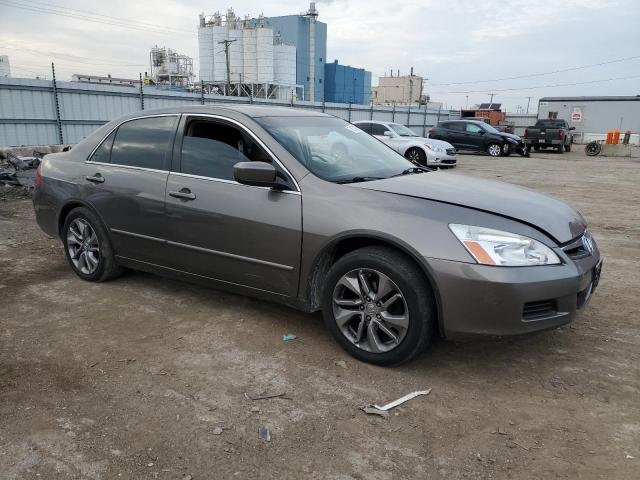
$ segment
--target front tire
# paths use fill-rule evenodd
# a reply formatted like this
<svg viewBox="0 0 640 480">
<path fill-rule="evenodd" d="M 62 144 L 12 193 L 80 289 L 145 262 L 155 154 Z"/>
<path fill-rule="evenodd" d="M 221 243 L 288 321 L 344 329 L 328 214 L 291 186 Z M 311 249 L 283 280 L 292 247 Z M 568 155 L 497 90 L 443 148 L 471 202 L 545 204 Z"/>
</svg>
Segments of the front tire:
<svg viewBox="0 0 640 480">
<path fill-rule="evenodd" d="M 422 271 L 405 255 L 389 247 L 376 246 L 362 248 L 347 254 L 338 260 L 329 270 L 323 288 L 323 316 L 326 325 L 341 346 L 357 359 L 382 366 L 394 366 L 410 360 L 429 346 L 435 329 L 436 315 L 433 293 Z"/>
<path fill-rule="evenodd" d="M 417 147 L 412 147 L 406 151 L 404 156 L 411 162 L 420 166 L 427 167 L 427 156 L 425 152 L 421 149 Z"/>
<path fill-rule="evenodd" d="M 105 228 L 97 215 L 87 208 L 80 207 L 71 211 L 67 216 L 64 223 L 62 234 L 67 260 L 75 273 L 84 280 L 94 282 L 102 282 L 114 278 L 122 273 L 123 269 L 116 262 L 113 249 Z"/>
<path fill-rule="evenodd" d="M 488 145 L 486 150 L 487 154 L 493 157 L 499 157 L 502 153 L 502 148 L 499 144 L 495 143 L 492 143 Z"/>
</svg>

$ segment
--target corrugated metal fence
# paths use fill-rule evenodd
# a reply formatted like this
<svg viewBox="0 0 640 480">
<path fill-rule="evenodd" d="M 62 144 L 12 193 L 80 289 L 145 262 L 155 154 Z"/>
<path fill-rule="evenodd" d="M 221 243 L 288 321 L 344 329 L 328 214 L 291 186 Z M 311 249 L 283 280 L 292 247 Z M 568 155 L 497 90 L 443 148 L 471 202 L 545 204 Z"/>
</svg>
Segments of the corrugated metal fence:
<svg viewBox="0 0 640 480">
<path fill-rule="evenodd" d="M 423 107 L 386 107 L 309 102 L 284 103 L 280 101 L 254 98 L 222 96 L 160 90 L 150 87 L 138 88 L 68 82 L 28 79 L 0 78 L 0 146 L 44 145 L 77 143 L 101 125 L 119 116 L 135 111 L 174 106 L 229 103 L 248 103 L 291 106 L 322 111 L 349 121 L 366 120 L 394 121 L 410 127 L 419 135 L 425 135 L 429 127 L 442 120 L 459 118 L 459 111 L 441 110 L 427 110 Z"/>
</svg>

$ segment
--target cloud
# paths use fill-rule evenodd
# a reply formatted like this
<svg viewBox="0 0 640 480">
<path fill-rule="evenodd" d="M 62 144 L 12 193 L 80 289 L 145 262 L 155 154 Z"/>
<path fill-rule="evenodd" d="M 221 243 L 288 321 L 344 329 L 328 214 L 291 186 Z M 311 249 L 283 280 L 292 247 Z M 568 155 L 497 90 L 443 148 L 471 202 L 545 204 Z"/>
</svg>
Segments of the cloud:
<svg viewBox="0 0 640 480">
<path fill-rule="evenodd" d="M 332 0 L 316 2 L 320 20 L 328 24 L 328 58 L 372 71 L 374 80 L 392 69 L 407 73 L 411 67 L 430 80 L 426 84 L 426 90 L 444 92 L 455 88 L 429 87 L 430 83 L 461 82 L 523 75 L 635 55 L 640 39 L 637 28 L 640 23 L 640 3 L 599 0 L 459 0 Z M 157 43 L 194 57 L 197 70 L 197 19 L 200 12 L 209 14 L 232 6 L 238 16 L 263 14 L 270 16 L 301 13 L 309 7 L 307 0 L 264 1 L 257 7 L 254 1 L 242 0 L 212 3 L 208 0 L 150 1 L 111 0 L 107 3 L 96 0 L 53 0 L 56 5 L 146 24 L 138 29 L 124 28 L 106 22 L 102 23 L 8 7 L 8 3 L 0 3 L 0 53 L 9 53 L 15 73 L 48 74 L 53 59 L 60 78 L 68 78 L 74 73 L 111 74 L 115 76 L 134 77 L 148 69 L 149 49 Z M 640 74 L 640 61 L 630 62 L 539 78 L 492 82 L 469 90 L 515 88 Z M 547 95 L 586 94 L 638 94 L 637 82 L 631 80 L 580 87 L 498 93 L 496 97 L 511 107 L 527 101 L 526 97 Z M 465 94 L 440 93 L 437 97 L 450 105 L 458 106 L 465 101 Z M 470 95 L 470 103 L 487 100 L 486 94 Z"/>
</svg>

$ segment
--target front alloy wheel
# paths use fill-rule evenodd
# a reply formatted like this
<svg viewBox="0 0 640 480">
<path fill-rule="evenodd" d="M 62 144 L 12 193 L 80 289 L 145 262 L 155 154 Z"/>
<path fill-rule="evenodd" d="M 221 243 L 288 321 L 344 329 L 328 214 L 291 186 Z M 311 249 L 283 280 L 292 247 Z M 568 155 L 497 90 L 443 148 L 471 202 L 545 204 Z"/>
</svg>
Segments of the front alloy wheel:
<svg viewBox="0 0 640 480">
<path fill-rule="evenodd" d="M 409 310 L 403 294 L 397 285 L 386 275 L 376 270 L 363 268 L 351 271 L 341 277 L 333 291 L 333 314 L 338 327 L 347 340 L 358 348 L 368 352 L 376 353 L 387 352 L 397 347 L 405 337 L 409 326 Z"/>
<path fill-rule="evenodd" d="M 322 308 L 325 324 L 340 345 L 353 356 L 363 361 L 385 366 L 398 365 L 413 358 L 428 347 L 436 327 L 436 316 L 435 301 L 431 287 L 424 274 L 416 263 L 404 253 L 385 245 L 373 245 L 354 250 L 340 257 L 331 267 L 325 276 L 322 294 Z"/>
<path fill-rule="evenodd" d="M 497 157 L 501 155 L 502 151 L 502 149 L 500 145 L 496 144 L 490 144 L 487 149 L 487 153 L 491 156 L 493 157 Z"/>
</svg>

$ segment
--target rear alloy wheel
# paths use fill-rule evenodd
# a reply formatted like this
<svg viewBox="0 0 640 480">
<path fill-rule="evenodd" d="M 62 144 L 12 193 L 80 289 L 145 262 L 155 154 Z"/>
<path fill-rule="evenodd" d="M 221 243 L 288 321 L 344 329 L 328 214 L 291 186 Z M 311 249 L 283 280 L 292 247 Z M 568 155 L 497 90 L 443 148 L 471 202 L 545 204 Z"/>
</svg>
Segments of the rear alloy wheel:
<svg viewBox="0 0 640 480">
<path fill-rule="evenodd" d="M 81 278 L 88 281 L 101 282 L 115 277 L 122 273 L 123 269 L 115 260 L 111 243 L 102 224 L 96 215 L 89 209 L 82 207 L 72 210 L 67 216 L 62 230 L 66 256 L 75 273 Z"/>
<path fill-rule="evenodd" d="M 377 246 L 363 248 L 347 254 L 338 260 L 328 272 L 323 292 L 323 312 L 325 323 L 341 346 L 356 358 L 368 362 L 386 366 L 399 364 L 410 359 L 428 347 L 433 334 L 435 322 L 435 306 L 430 287 L 420 269 L 405 255 L 389 247 Z"/>
<path fill-rule="evenodd" d="M 417 147 L 412 147 L 406 151 L 405 156 L 408 160 L 417 165 L 427 167 L 427 157 L 425 152 L 421 149 Z"/>
<path fill-rule="evenodd" d="M 499 144 L 493 143 L 487 147 L 487 152 L 490 156 L 495 157 L 499 157 L 502 153 L 502 148 Z"/>
</svg>

